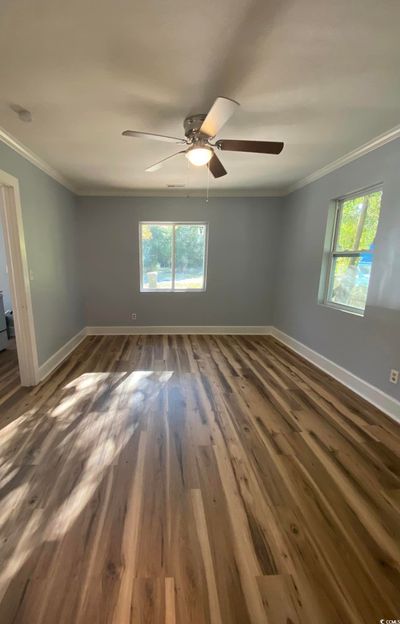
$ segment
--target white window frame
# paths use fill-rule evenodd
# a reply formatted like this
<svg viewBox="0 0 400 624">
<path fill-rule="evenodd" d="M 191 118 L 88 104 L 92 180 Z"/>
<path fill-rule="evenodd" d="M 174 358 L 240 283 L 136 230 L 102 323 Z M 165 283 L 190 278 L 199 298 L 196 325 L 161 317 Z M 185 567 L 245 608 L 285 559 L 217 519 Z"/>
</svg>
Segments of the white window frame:
<svg viewBox="0 0 400 624">
<path fill-rule="evenodd" d="M 360 316 L 364 316 L 366 308 L 358 308 L 334 302 L 329 299 L 329 293 L 331 289 L 332 280 L 334 279 L 333 269 L 334 265 L 334 259 L 338 257 L 359 257 L 364 253 L 372 251 L 363 249 L 358 251 L 348 250 L 337 251 L 336 247 L 339 234 L 342 207 L 345 202 L 354 198 L 363 196 L 366 197 L 375 192 L 381 192 L 383 197 L 383 185 L 379 184 L 365 189 L 350 193 L 335 200 L 335 210 L 330 248 L 328 254 L 326 273 L 325 289 L 323 301 L 324 305 L 347 312 Z M 364 209 L 366 214 L 367 206 L 364 202 Z M 374 252 L 372 252 L 373 256 L 372 267 L 374 259 Z"/>
<path fill-rule="evenodd" d="M 139 257 L 140 279 L 140 292 L 143 293 L 203 293 L 206 291 L 207 281 L 208 254 L 209 223 L 204 221 L 146 221 L 139 221 Z M 171 267 L 172 275 L 172 289 L 151 289 L 143 287 L 143 269 L 142 246 L 142 225 L 161 225 L 173 226 L 172 247 L 172 263 Z M 181 225 L 192 225 L 205 226 L 204 260 L 203 265 L 203 274 L 204 276 L 202 289 L 175 289 L 175 241 L 176 235 L 175 233 L 176 227 Z"/>
</svg>

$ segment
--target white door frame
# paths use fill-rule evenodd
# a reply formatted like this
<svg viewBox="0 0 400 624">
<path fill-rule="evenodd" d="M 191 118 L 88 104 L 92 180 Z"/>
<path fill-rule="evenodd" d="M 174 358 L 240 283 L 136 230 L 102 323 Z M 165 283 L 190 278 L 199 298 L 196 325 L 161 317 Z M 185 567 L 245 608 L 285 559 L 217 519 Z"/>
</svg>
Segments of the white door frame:
<svg viewBox="0 0 400 624">
<path fill-rule="evenodd" d="M 3 228 L 6 254 L 13 309 L 20 377 L 22 386 L 29 386 L 36 385 L 39 381 L 39 373 L 37 347 L 34 324 L 28 265 L 27 261 L 23 223 L 18 179 L 0 169 L 0 218 Z"/>
</svg>

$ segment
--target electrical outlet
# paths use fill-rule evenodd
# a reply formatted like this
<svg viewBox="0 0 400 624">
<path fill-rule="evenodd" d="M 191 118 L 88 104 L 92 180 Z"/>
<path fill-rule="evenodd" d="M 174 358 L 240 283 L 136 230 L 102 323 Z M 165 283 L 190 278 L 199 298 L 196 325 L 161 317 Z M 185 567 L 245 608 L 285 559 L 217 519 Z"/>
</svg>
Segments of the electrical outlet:
<svg viewBox="0 0 400 624">
<path fill-rule="evenodd" d="M 134 320 L 136 320 L 137 316 L 136 317 L 136 313 L 132 313 L 131 315 L 131 319 Z"/>
<path fill-rule="evenodd" d="M 391 383 L 396 384 L 398 383 L 399 377 L 399 371 L 394 369 L 391 369 L 389 379 Z"/>
</svg>

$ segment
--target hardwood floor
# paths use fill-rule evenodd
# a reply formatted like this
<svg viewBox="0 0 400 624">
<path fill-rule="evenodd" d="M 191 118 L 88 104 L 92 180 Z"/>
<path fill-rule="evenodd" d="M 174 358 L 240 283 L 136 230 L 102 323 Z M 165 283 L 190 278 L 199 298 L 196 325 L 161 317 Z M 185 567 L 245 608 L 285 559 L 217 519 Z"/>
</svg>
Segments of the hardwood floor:
<svg viewBox="0 0 400 624">
<path fill-rule="evenodd" d="M 0 524 L 1 528 L 0 619 L 1 624 L 247 624 L 375 624 L 383 619 L 400 619 L 400 426 L 271 337 L 205 336 L 118 336 L 87 338 L 51 377 L 35 389 L 22 389 L 15 382 L 14 373 L 0 367 Z"/>
<path fill-rule="evenodd" d="M 10 397 L 14 395 L 17 391 L 21 390 L 17 354 L 15 343 L 15 339 L 8 342 L 10 347 L 0 352 L 0 419 L 1 417 L 2 404 Z"/>
</svg>

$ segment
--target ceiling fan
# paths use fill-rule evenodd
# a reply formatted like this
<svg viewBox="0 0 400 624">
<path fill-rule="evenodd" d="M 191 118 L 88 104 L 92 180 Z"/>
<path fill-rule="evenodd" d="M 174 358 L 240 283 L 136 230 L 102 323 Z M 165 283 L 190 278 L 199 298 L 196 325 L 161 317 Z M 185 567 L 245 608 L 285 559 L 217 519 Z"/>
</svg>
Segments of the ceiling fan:
<svg viewBox="0 0 400 624">
<path fill-rule="evenodd" d="M 207 115 L 199 114 L 188 116 L 184 121 L 185 138 L 183 139 L 151 133 L 129 130 L 125 130 L 122 134 L 126 136 L 169 142 L 188 147 L 167 157 L 147 168 L 145 172 L 153 172 L 158 170 L 170 159 L 180 154 L 184 154 L 193 165 L 200 166 L 207 165 L 212 174 L 216 178 L 224 176 L 227 172 L 216 154 L 216 150 L 260 153 L 267 154 L 279 154 L 282 150 L 285 143 L 281 142 L 242 140 L 227 140 L 221 139 L 211 143 L 222 127 L 233 114 L 239 105 L 236 101 L 223 97 L 217 97 Z"/>
</svg>

